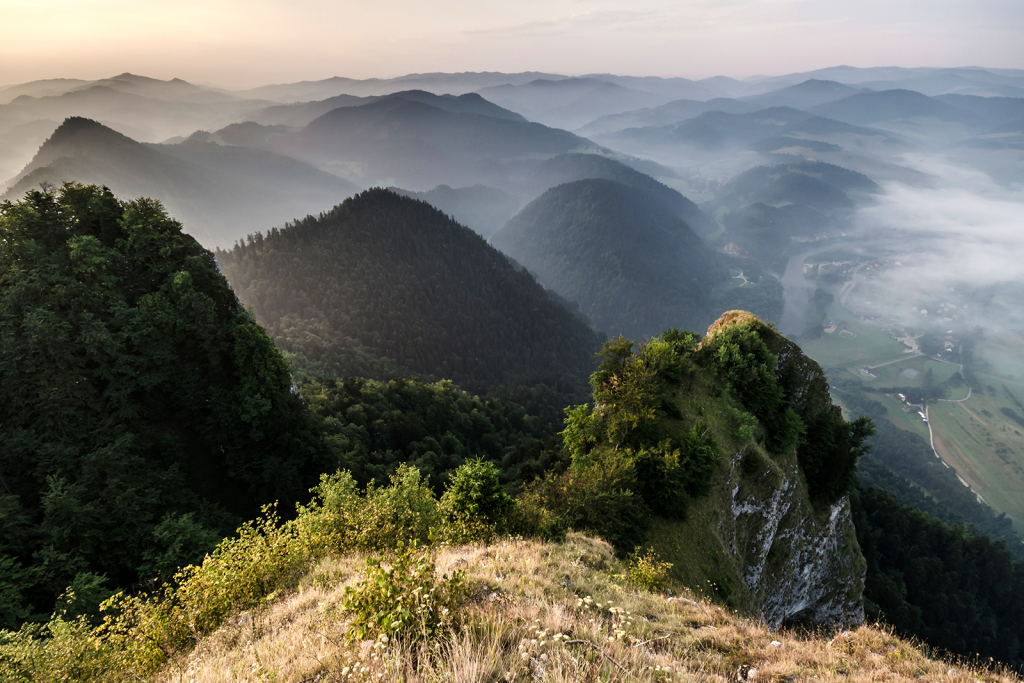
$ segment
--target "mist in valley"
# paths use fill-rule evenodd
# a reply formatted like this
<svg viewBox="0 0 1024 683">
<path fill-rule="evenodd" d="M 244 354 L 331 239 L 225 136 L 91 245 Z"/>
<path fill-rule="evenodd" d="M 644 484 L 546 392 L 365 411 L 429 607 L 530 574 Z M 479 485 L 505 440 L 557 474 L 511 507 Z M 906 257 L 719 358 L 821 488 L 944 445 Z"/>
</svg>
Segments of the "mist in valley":
<svg viewBox="0 0 1024 683">
<path fill-rule="evenodd" d="M 871 233 L 890 233 L 895 237 L 881 243 L 889 254 L 886 261 L 902 265 L 889 267 L 874 287 L 877 310 L 907 326 L 920 327 L 953 319 L 935 310 L 955 292 L 959 307 L 955 326 L 976 325 L 995 331 L 1020 330 L 1024 321 L 1024 199 L 1018 183 L 1002 186 L 980 171 L 950 163 L 947 159 L 932 157 L 908 158 L 907 165 L 930 176 L 928 187 L 914 187 L 888 182 L 874 205 L 860 210 L 855 220 L 859 229 Z"/>
<path fill-rule="evenodd" d="M 937 676 L 1011 678 L 1000 666 L 1024 667 L 1024 2 L 554 0 L 552 3 L 0 2 L 0 673 L 47 647 L 53 656 L 90 660 L 102 645 L 116 668 L 129 660 L 121 645 L 155 647 L 145 656 L 191 674 L 212 666 L 206 642 L 258 661 L 232 670 L 253 679 L 323 680 L 340 662 L 317 654 L 361 651 L 338 674 L 388 679 L 401 669 L 378 669 L 407 643 L 409 681 L 504 629 L 480 676 L 520 680 L 573 676 L 558 663 L 571 655 L 577 676 L 805 679 L 817 671 L 794 656 L 786 632 L 803 626 L 842 627 L 828 649 L 828 676 L 922 676 L 895 637 L 966 660 L 936 664 Z M 496 538 L 519 534 L 516 544 L 598 535 L 620 554 L 614 561 L 575 558 L 553 587 L 570 598 L 605 590 L 708 613 L 701 600 L 759 617 L 768 662 L 699 626 L 657 636 L 647 620 L 592 620 L 593 632 L 545 640 L 555 609 L 535 623 L 537 640 L 506 619 L 500 606 L 519 604 L 514 567 L 493 581 L 471 573 L 472 599 L 453 599 L 448 623 L 405 642 L 399 631 L 334 640 L 360 593 L 344 589 L 345 610 L 303 599 L 305 587 L 360 579 L 335 560 L 352 552 L 410 548 L 425 559 L 480 552 L 489 557 Z M 110 625 L 146 615 L 121 599 L 98 631 L 99 603 L 169 581 L 145 603 L 174 605 L 165 620 L 178 641 Z M 261 647 L 314 614 L 321 648 L 276 648 L 310 670 L 276 671 Z M 280 538 L 290 550 L 265 554 L 268 570 L 216 543 L 238 529 L 252 546 Z M 853 623 L 886 621 L 886 638 L 837 659 L 839 639 L 866 634 Z M 214 618 L 176 618 L 234 588 Z M 204 568 L 173 574 L 191 563 L 225 572 L 195 593 Z M 413 517 L 427 548 L 398 541 Z M 64 639 L 88 636 L 88 648 L 63 648 Z M 602 576 L 591 588 L 577 569 Z"/>
</svg>

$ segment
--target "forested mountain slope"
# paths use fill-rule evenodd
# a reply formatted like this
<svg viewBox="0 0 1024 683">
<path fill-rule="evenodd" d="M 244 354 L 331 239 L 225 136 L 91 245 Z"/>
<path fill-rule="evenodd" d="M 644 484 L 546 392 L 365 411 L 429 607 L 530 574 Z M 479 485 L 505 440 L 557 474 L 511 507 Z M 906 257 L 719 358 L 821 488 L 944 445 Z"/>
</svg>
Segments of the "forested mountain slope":
<svg viewBox="0 0 1024 683">
<path fill-rule="evenodd" d="M 536 273 L 542 283 L 579 304 L 599 329 L 612 336 L 623 334 L 636 338 L 650 337 L 673 325 L 701 329 L 713 319 L 708 297 L 713 284 L 727 275 L 693 230 L 649 193 L 611 180 L 589 179 L 556 186 L 528 205 L 491 239 L 494 245 Z"/>
<path fill-rule="evenodd" d="M 319 217 L 309 217 L 267 234 L 256 234 L 228 251 L 217 251 L 218 262 L 242 301 L 250 306 L 300 372 L 307 375 L 387 377 L 410 373 L 452 379 L 472 391 L 485 391 L 501 385 L 545 384 L 569 394 L 585 385 L 600 338 L 587 324 L 476 234 L 425 203 L 377 188 L 360 194 Z"/>
<path fill-rule="evenodd" d="M 314 436 L 313 421 L 292 391 L 289 367 L 261 327 L 253 322 L 218 271 L 214 258 L 149 199 L 123 203 L 96 187 L 69 186 L 53 192 L 32 191 L 22 203 L 0 205 L 0 617 L 4 627 L 50 614 L 58 596 L 71 586 L 92 608 L 113 589 L 171 574 L 180 566 L 198 559 L 264 503 L 299 498 L 331 463 L 327 447 Z"/>
</svg>

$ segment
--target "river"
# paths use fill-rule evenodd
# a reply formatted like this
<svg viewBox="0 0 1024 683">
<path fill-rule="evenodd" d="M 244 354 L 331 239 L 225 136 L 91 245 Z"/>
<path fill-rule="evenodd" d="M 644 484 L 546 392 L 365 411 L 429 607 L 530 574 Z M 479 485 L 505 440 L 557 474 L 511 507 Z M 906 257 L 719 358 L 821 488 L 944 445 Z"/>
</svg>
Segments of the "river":
<svg viewBox="0 0 1024 683">
<path fill-rule="evenodd" d="M 811 255 L 835 249 L 837 245 L 833 242 L 826 245 L 819 244 L 803 247 L 791 255 L 781 279 L 784 289 L 784 308 L 778 328 L 784 335 L 799 335 L 803 333 L 806 327 L 809 299 L 808 289 L 803 272 L 803 264 L 805 259 Z"/>
</svg>

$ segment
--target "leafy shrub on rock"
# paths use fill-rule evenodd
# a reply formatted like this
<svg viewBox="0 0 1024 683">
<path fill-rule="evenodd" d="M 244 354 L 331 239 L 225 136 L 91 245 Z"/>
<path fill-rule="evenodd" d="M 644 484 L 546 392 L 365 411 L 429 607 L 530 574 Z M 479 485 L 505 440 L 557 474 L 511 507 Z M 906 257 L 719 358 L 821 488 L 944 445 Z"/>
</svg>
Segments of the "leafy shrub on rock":
<svg viewBox="0 0 1024 683">
<path fill-rule="evenodd" d="M 746 409 L 756 416 L 766 430 L 765 445 L 774 452 L 785 452 L 795 447 L 815 505 L 835 503 L 850 491 L 856 480 L 856 464 L 859 457 L 870 449 L 863 442 L 875 432 L 871 419 L 862 417 L 850 423 L 843 420 L 840 409 L 832 403 L 828 383 L 822 368 L 770 325 L 743 311 L 731 311 L 724 314 L 710 329 L 696 355 L 698 362 L 714 371 L 725 380 Z"/>
</svg>

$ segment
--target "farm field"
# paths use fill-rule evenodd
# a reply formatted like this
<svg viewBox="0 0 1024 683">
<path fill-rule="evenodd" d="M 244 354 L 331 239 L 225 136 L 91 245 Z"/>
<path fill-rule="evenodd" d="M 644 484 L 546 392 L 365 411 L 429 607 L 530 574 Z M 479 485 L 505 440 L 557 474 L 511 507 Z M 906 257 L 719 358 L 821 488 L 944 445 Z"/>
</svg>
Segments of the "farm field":
<svg viewBox="0 0 1024 683">
<path fill-rule="evenodd" d="M 950 400 L 930 403 L 929 412 L 936 451 L 995 511 L 1007 513 L 1019 531 L 1024 532 L 1024 337 L 1012 333 L 989 334 L 977 344 L 968 369 L 973 372 L 972 392 L 966 401 L 956 402 L 969 396 L 967 384 L 952 389 Z M 826 369 L 831 377 L 855 380 L 864 387 L 874 389 L 925 388 L 930 370 L 932 383 L 942 384 L 959 371 L 959 366 L 906 352 L 908 348 L 881 329 L 866 322 L 836 302 L 827 311 L 829 318 L 838 325 L 834 332 L 812 340 L 798 340 L 804 351 Z M 871 393 L 870 397 L 887 407 L 886 419 L 897 427 L 929 439 L 928 425 L 915 412 L 903 413 L 903 404 L 894 394 Z M 859 372 L 863 366 L 872 366 L 880 375 L 869 379 Z"/>
<path fill-rule="evenodd" d="M 986 391 L 975 391 L 967 402 L 938 402 L 930 405 L 929 414 L 935 438 L 935 448 L 943 459 L 954 468 L 991 507 L 1012 517 L 1018 529 L 1024 531 L 1024 426 L 1018 424 L 1001 411 L 1008 403 L 1002 395 L 992 395 Z"/>
<path fill-rule="evenodd" d="M 897 359 L 905 355 L 908 348 L 881 329 L 863 322 L 836 302 L 827 309 L 828 316 L 839 325 L 833 334 L 823 334 L 820 339 L 802 339 L 799 343 L 806 354 L 825 368 L 843 367 L 853 364 L 858 365 L 875 364 Z"/>
<path fill-rule="evenodd" d="M 975 349 L 973 366 L 975 383 L 970 399 L 961 403 L 939 402 L 931 405 L 929 413 L 936 440 L 936 450 L 979 493 L 989 505 L 1013 518 L 1018 529 L 1024 530 L 1024 338 L 1011 334 L 1001 334 L 984 339 Z"/>
</svg>

